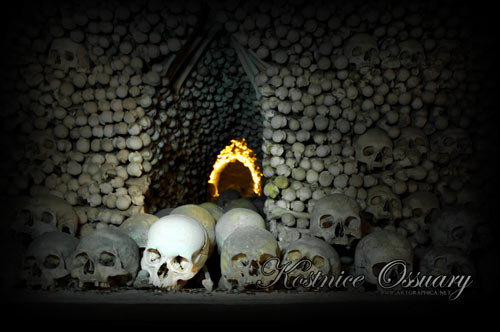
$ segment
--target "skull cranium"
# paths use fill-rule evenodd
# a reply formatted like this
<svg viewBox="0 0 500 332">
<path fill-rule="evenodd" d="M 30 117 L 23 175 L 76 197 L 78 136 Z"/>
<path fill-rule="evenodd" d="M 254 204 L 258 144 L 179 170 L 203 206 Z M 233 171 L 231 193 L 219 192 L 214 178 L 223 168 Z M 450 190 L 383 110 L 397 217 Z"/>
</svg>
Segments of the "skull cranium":
<svg viewBox="0 0 500 332">
<path fill-rule="evenodd" d="M 150 227 L 148 234 L 148 242 L 141 261 L 141 268 L 149 273 L 149 283 L 154 286 L 170 290 L 178 290 L 185 286 L 188 280 L 192 279 L 204 265 L 208 257 L 210 246 L 210 240 L 204 227 L 198 221 L 191 217 L 183 215 L 172 214 L 161 218 Z"/>
<path fill-rule="evenodd" d="M 80 288 L 92 286 L 103 288 L 108 288 L 112 286 L 118 286 L 131 285 L 135 279 L 139 266 L 139 250 L 135 241 L 123 232 L 117 229 L 108 228 L 92 232 L 92 233 L 82 238 L 73 254 L 71 276 L 78 279 Z"/>
<path fill-rule="evenodd" d="M 401 218 L 402 214 L 402 205 L 398 196 L 394 194 L 388 186 L 382 185 L 372 187 L 368 190 L 367 199 L 367 206 L 365 211 L 373 216 L 372 221 L 376 224 L 387 223 L 394 224 L 395 220 Z"/>
<path fill-rule="evenodd" d="M 417 222 L 421 230 L 428 230 L 430 221 L 429 219 L 432 211 L 439 208 L 439 200 L 437 196 L 431 192 L 425 191 L 417 191 L 404 199 L 403 203 L 404 207 L 410 209 L 412 213 L 410 218 Z"/>
<path fill-rule="evenodd" d="M 304 258 L 308 259 L 311 263 L 310 269 L 303 271 L 300 267 L 288 274 L 293 277 L 300 275 L 307 277 L 311 272 L 315 274 L 319 272 L 323 275 L 337 275 L 340 273 L 341 267 L 340 259 L 335 249 L 330 245 L 324 241 L 315 237 L 305 236 L 300 239 L 291 243 L 287 247 L 283 252 L 283 257 L 282 264 L 286 264 L 290 262 L 292 266 Z"/>
<path fill-rule="evenodd" d="M 355 138 L 353 146 L 354 146 L 355 150 L 356 159 L 361 162 L 367 165 L 367 170 L 372 170 L 375 168 L 383 168 L 393 162 L 393 145 L 392 141 L 385 131 L 378 128 L 373 128 L 368 130 L 363 134 Z"/>
<path fill-rule="evenodd" d="M 89 61 L 86 49 L 80 44 L 74 42 L 67 38 L 61 38 L 53 41 L 49 51 L 48 60 L 49 65 L 53 66 L 53 68 L 62 70 L 67 73 L 69 69 L 74 69 L 78 72 L 86 72 L 89 68 Z"/>
<path fill-rule="evenodd" d="M 71 255 L 75 249 L 78 243 L 77 239 L 69 234 L 58 232 L 49 232 L 42 235 L 34 240 L 28 248 L 23 262 L 22 279 L 26 281 L 27 285 L 32 286 L 41 286 L 42 289 L 55 288 L 64 279 L 70 275 L 70 267 Z"/>
<path fill-rule="evenodd" d="M 337 193 L 326 196 L 315 202 L 314 206 L 312 210 L 310 225 L 311 235 L 324 238 L 327 243 L 349 246 L 353 240 L 361 238 L 361 209 L 355 200 L 346 195 Z"/>
<path fill-rule="evenodd" d="M 349 59 L 349 63 L 354 64 L 358 70 L 359 69 L 365 66 L 377 64 L 379 62 L 378 55 L 378 48 L 376 40 L 373 36 L 363 33 L 357 33 L 351 37 L 346 43 L 343 49 L 345 56 Z"/>
<path fill-rule="evenodd" d="M 417 128 L 409 127 L 402 129 L 400 135 L 395 143 L 393 154 L 394 154 L 394 159 L 399 161 L 405 165 L 403 166 L 409 165 L 408 166 L 412 165 L 415 166 L 419 164 L 423 155 L 429 152 L 429 143 L 427 137 L 423 131 Z"/>
<path fill-rule="evenodd" d="M 271 263 L 265 265 L 266 273 L 262 273 L 263 264 L 270 258 L 279 257 L 280 253 L 278 243 L 272 234 L 264 228 L 251 226 L 238 228 L 238 229 L 229 235 L 229 236 L 224 242 L 221 252 L 221 258 L 220 262 L 222 276 L 221 281 L 221 286 L 230 290 L 234 287 L 241 290 L 254 286 L 260 283 L 264 286 L 269 284 L 275 279 L 278 272 L 275 268 L 275 264 Z"/>
<path fill-rule="evenodd" d="M 395 260 L 403 260 L 406 264 L 408 269 L 411 270 L 413 266 L 413 250 L 411 245 L 407 238 L 396 232 L 387 230 L 378 230 L 362 238 L 356 247 L 354 261 L 356 272 L 365 276 L 367 281 L 372 284 L 378 284 L 377 280 L 381 269 L 388 263 Z M 396 269 L 392 272 L 398 274 L 403 272 Z"/>
<path fill-rule="evenodd" d="M 62 232 L 68 233 L 74 236 L 76 234 L 78 225 L 78 216 L 71 205 L 63 199 L 52 195 L 38 195 L 27 200 L 23 206 L 19 206 L 18 210 L 16 214 L 16 219 L 12 226 L 16 232 L 28 234 L 32 239 L 44 233 L 58 230 Z"/>
</svg>

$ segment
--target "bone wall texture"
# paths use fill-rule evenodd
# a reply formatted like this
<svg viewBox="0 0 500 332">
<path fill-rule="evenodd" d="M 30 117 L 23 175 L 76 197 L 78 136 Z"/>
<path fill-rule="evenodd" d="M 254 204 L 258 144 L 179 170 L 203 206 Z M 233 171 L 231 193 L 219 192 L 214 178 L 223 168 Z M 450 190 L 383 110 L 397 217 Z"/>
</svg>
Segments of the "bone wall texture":
<svg viewBox="0 0 500 332">
<path fill-rule="evenodd" d="M 374 4 L 297 1 L 253 2 L 211 2 L 209 13 L 201 2 L 151 2 L 123 4 L 107 1 L 95 3 L 69 2 L 62 5 L 32 5 L 9 21 L 4 37 L 9 50 L 2 61 L 2 92 L 4 102 L 0 120 L 5 137 L 1 144 L 7 159 L 2 165 L 2 198 L 48 192 L 65 199 L 77 209 L 81 223 L 93 228 L 100 223 L 119 225 L 129 214 L 206 201 L 207 180 L 218 152 L 233 138 L 245 137 L 262 161 L 267 215 L 278 206 L 291 211 L 271 224 L 279 239 L 290 241 L 308 231 L 308 220 L 299 213 L 311 211 L 316 199 L 340 191 L 356 199 L 365 212 L 377 210 L 369 200 L 370 188 L 383 185 L 398 202 L 390 213 L 400 220 L 411 219 L 414 212 L 403 202 L 415 192 L 424 191 L 436 194 L 441 206 L 470 203 L 481 207 L 490 196 L 486 190 L 494 185 L 487 170 L 495 137 L 493 112 L 488 109 L 494 96 L 489 78 L 491 31 L 469 19 L 469 6 L 433 6 L 433 2 L 401 5 L 387 1 Z M 222 27 L 203 53 L 179 91 L 172 90 L 167 73 L 201 17 L 207 16 Z M 231 37 L 268 65 L 253 78 L 262 97 L 258 99 L 231 43 Z M 407 221 L 401 231 L 418 243 L 418 227 Z M 377 158 L 377 148 L 385 151 Z"/>
</svg>

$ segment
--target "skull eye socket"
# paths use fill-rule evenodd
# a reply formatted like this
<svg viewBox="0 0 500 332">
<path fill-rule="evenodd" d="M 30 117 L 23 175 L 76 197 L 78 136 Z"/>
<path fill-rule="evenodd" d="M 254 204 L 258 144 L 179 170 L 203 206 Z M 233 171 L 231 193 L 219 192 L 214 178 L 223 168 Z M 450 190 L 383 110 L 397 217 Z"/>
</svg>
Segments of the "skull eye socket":
<svg viewBox="0 0 500 332">
<path fill-rule="evenodd" d="M 331 215 L 325 215 L 321 217 L 320 218 L 320 224 L 321 228 L 329 228 L 333 226 L 334 224 L 334 217 Z"/>
<path fill-rule="evenodd" d="M 161 258 L 161 255 L 157 249 L 148 249 L 147 252 L 148 254 L 147 259 L 150 264 L 155 264 L 159 262 Z"/>
<path fill-rule="evenodd" d="M 396 208 L 399 207 L 399 203 L 400 204 L 398 200 L 394 199 L 390 201 L 392 202 L 391 203 L 392 207 Z"/>
<path fill-rule="evenodd" d="M 66 61 L 73 61 L 74 59 L 74 55 L 73 53 L 68 51 L 64 51 L 64 57 Z"/>
<path fill-rule="evenodd" d="M 273 257 L 269 254 L 263 254 L 260 256 L 259 263 L 261 265 L 262 265 L 269 259 Z"/>
<path fill-rule="evenodd" d="M 375 152 L 374 148 L 372 146 L 368 146 L 363 149 L 363 155 L 366 156 L 370 156 L 374 154 Z"/>
<path fill-rule="evenodd" d="M 423 210 L 420 208 L 414 208 L 412 212 L 413 216 L 419 218 L 423 216 L 424 214 Z"/>
<path fill-rule="evenodd" d="M 372 266 L 372 272 L 374 276 L 378 277 L 379 274 L 386 264 L 385 262 L 379 262 L 381 263 L 377 263 Z"/>
<path fill-rule="evenodd" d="M 55 224 L 55 218 L 53 214 L 47 211 L 43 211 L 41 215 L 41 217 L 40 221 L 47 224 Z"/>
<path fill-rule="evenodd" d="M 102 252 L 99 257 L 99 263 L 104 266 L 109 267 L 114 266 L 115 264 L 116 257 L 114 254 L 107 252 Z"/>
<path fill-rule="evenodd" d="M 83 266 L 88 260 L 88 255 L 85 253 L 81 253 L 77 255 L 76 255 L 74 259 L 74 264 L 78 266 Z"/>
<path fill-rule="evenodd" d="M 312 264 L 318 268 L 322 268 L 325 264 L 325 259 L 323 257 L 319 256 L 314 256 L 312 260 Z"/>
<path fill-rule="evenodd" d="M 456 141 L 451 137 L 446 137 L 445 139 L 444 137 L 443 144 L 444 146 L 449 147 L 455 145 Z"/>
<path fill-rule="evenodd" d="M 454 228 L 451 232 L 452 237 L 455 239 L 460 240 L 464 240 L 466 237 L 467 233 L 464 227 L 459 226 L 459 227 Z"/>
<path fill-rule="evenodd" d="M 45 268 L 50 269 L 54 269 L 58 267 L 60 263 L 60 258 L 54 255 L 48 255 L 45 259 L 43 264 Z"/>
<path fill-rule="evenodd" d="M 243 253 L 241 253 L 232 257 L 231 261 L 233 267 L 246 267 L 248 264 L 247 256 Z"/>
<path fill-rule="evenodd" d="M 346 218 L 344 222 L 345 227 L 358 227 L 360 223 L 358 217 L 352 216 L 350 216 Z"/>
<path fill-rule="evenodd" d="M 34 265 L 35 263 L 36 265 L 36 258 L 32 256 L 29 256 L 24 259 L 24 267 L 30 267 Z"/>
<path fill-rule="evenodd" d="M 287 255 L 287 259 L 293 261 L 299 260 L 302 256 L 302 255 L 299 250 L 291 250 L 293 251 L 289 251 Z"/>
<path fill-rule="evenodd" d="M 371 205 L 378 205 L 382 204 L 383 201 L 381 197 L 379 196 L 374 196 L 370 201 Z"/>
<path fill-rule="evenodd" d="M 352 56 L 360 56 L 362 53 L 362 49 L 358 46 L 353 48 L 351 54 L 352 52 Z"/>
</svg>

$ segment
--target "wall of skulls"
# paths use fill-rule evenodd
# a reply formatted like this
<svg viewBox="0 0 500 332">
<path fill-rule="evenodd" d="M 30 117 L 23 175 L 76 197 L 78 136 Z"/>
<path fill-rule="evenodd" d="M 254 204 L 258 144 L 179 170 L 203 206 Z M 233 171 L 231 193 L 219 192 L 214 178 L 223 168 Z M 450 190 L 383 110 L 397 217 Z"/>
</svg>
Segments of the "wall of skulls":
<svg viewBox="0 0 500 332">
<path fill-rule="evenodd" d="M 197 1 L 171 4 L 156 2 L 121 5 L 104 2 L 94 7 L 72 2 L 61 8 L 42 5 L 10 29 L 9 50 L 1 70 L 5 103 L 1 115 L 2 130 L 9 139 L 1 142 L 10 162 L 1 164 L 5 175 L 2 197 L 50 192 L 75 206 L 84 229 L 102 224 L 120 224 L 126 217 L 148 208 L 149 212 L 206 199 L 206 183 L 218 151 L 233 138 L 245 137 L 262 158 L 267 214 L 277 237 L 288 242 L 309 231 L 307 212 L 311 212 L 315 200 L 334 192 L 341 192 L 356 199 L 373 225 L 396 227 L 416 244 L 428 241 L 417 220 L 429 213 L 418 206 L 442 206 L 482 202 L 480 189 L 489 183 L 479 170 L 490 153 L 490 112 L 485 112 L 488 99 L 484 48 L 472 27 L 463 24 L 460 9 L 436 10 L 429 4 L 409 4 L 404 7 L 387 2 L 373 6 L 369 4 L 317 2 L 232 2 L 211 4 L 210 17 L 222 27 L 177 92 L 172 91 L 167 73 L 205 10 Z M 269 66 L 254 77 L 247 77 L 230 42 L 230 35 Z M 254 80 L 262 97 L 258 101 L 250 81 Z"/>
<path fill-rule="evenodd" d="M 214 38 L 193 70 L 189 72 L 181 90 L 175 92 L 170 88 L 167 70 L 192 33 L 201 14 L 200 1 L 181 3 L 154 3 L 120 6 L 107 2 L 95 7 L 70 2 L 61 9 L 50 4 L 26 12 L 20 22 L 31 22 L 26 26 L 18 26 L 7 38 L 12 50 L 5 62 L 3 92 L 10 97 L 1 115 L 4 132 L 10 141 L 1 140 L 8 157 L 4 166 L 3 197 L 49 193 L 62 198 L 75 207 L 83 228 L 88 230 L 107 224 L 119 225 L 126 217 L 145 210 L 151 213 L 166 207 L 174 207 L 183 203 L 205 201 L 208 177 L 218 152 L 233 138 L 246 137 L 251 147 L 258 149 L 262 141 L 255 133 L 261 131 L 260 116 L 254 105 L 255 95 L 226 36 Z"/>
</svg>

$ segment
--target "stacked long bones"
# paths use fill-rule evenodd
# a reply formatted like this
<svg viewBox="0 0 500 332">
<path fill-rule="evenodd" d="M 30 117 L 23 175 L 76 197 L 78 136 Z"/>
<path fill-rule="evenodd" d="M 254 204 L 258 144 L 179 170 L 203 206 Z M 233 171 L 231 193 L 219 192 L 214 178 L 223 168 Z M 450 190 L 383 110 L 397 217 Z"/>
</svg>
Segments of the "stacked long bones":
<svg viewBox="0 0 500 332">
<path fill-rule="evenodd" d="M 403 258 L 412 264 L 416 255 L 421 269 L 449 272 L 459 265 L 469 272 L 475 268 L 469 254 L 484 248 L 485 222 L 467 211 L 482 206 L 478 189 L 485 180 L 474 173 L 479 169 L 481 133 L 487 118 L 481 111 L 481 69 L 473 62 L 479 50 L 465 47 L 469 31 L 457 25 L 445 26 L 423 7 L 335 5 L 326 4 L 286 4 L 274 3 L 214 4 L 211 14 L 225 36 L 212 39 L 195 65 L 187 68 L 180 89 L 173 88 L 166 75 L 197 24 L 202 7 L 195 5 L 166 5 L 150 3 L 144 6 L 81 9 L 60 14 L 48 9 L 41 15 L 49 24 L 48 35 L 29 25 L 19 43 L 24 53 L 9 74 L 22 77 L 12 87 L 13 105 L 6 108 L 4 125 L 17 143 L 6 147 L 7 152 L 20 144 L 26 148 L 13 150 L 13 183 L 6 188 L 17 206 L 13 229 L 32 238 L 25 261 L 44 267 L 41 281 L 27 281 L 50 287 L 59 274 L 50 274 L 65 262 L 66 272 L 84 284 L 89 282 L 105 288 L 112 284 L 133 284 L 140 267 L 139 276 L 163 276 L 160 281 L 148 278 L 154 287 L 180 288 L 187 277 L 202 270 L 205 262 L 219 243 L 223 286 L 242 289 L 255 282 L 255 272 L 263 257 L 280 256 L 285 260 L 309 257 L 326 273 L 337 273 L 341 266 L 358 271 L 394 257 L 395 246 L 404 248 Z M 226 210 L 211 209 L 213 221 L 189 220 L 175 229 L 194 234 L 189 253 L 172 258 L 170 246 L 164 253 L 144 235 L 153 220 L 143 212 L 155 213 L 163 209 L 202 201 L 210 166 L 221 147 L 235 136 L 247 137 L 255 151 L 261 149 L 265 202 L 263 211 L 252 216 L 251 228 L 244 222 L 224 244 L 217 242 L 216 222 Z M 161 223 L 159 233 L 170 239 L 169 222 Z M 257 237 L 260 241 L 248 243 L 252 250 L 244 252 L 241 244 Z M 143 229 L 139 241 L 130 230 Z M 232 43 L 237 42 L 248 62 L 241 61 L 241 50 Z M 382 254 L 372 258 L 373 246 Z M 205 286 L 212 287 L 206 270 Z M 262 144 L 254 132 L 262 130 Z M 26 42 L 33 53 L 25 53 Z M 138 248 L 145 248 L 142 260 Z M 128 229 L 125 235 L 115 229 Z M 137 222 L 140 226 L 124 227 Z"/>
</svg>

